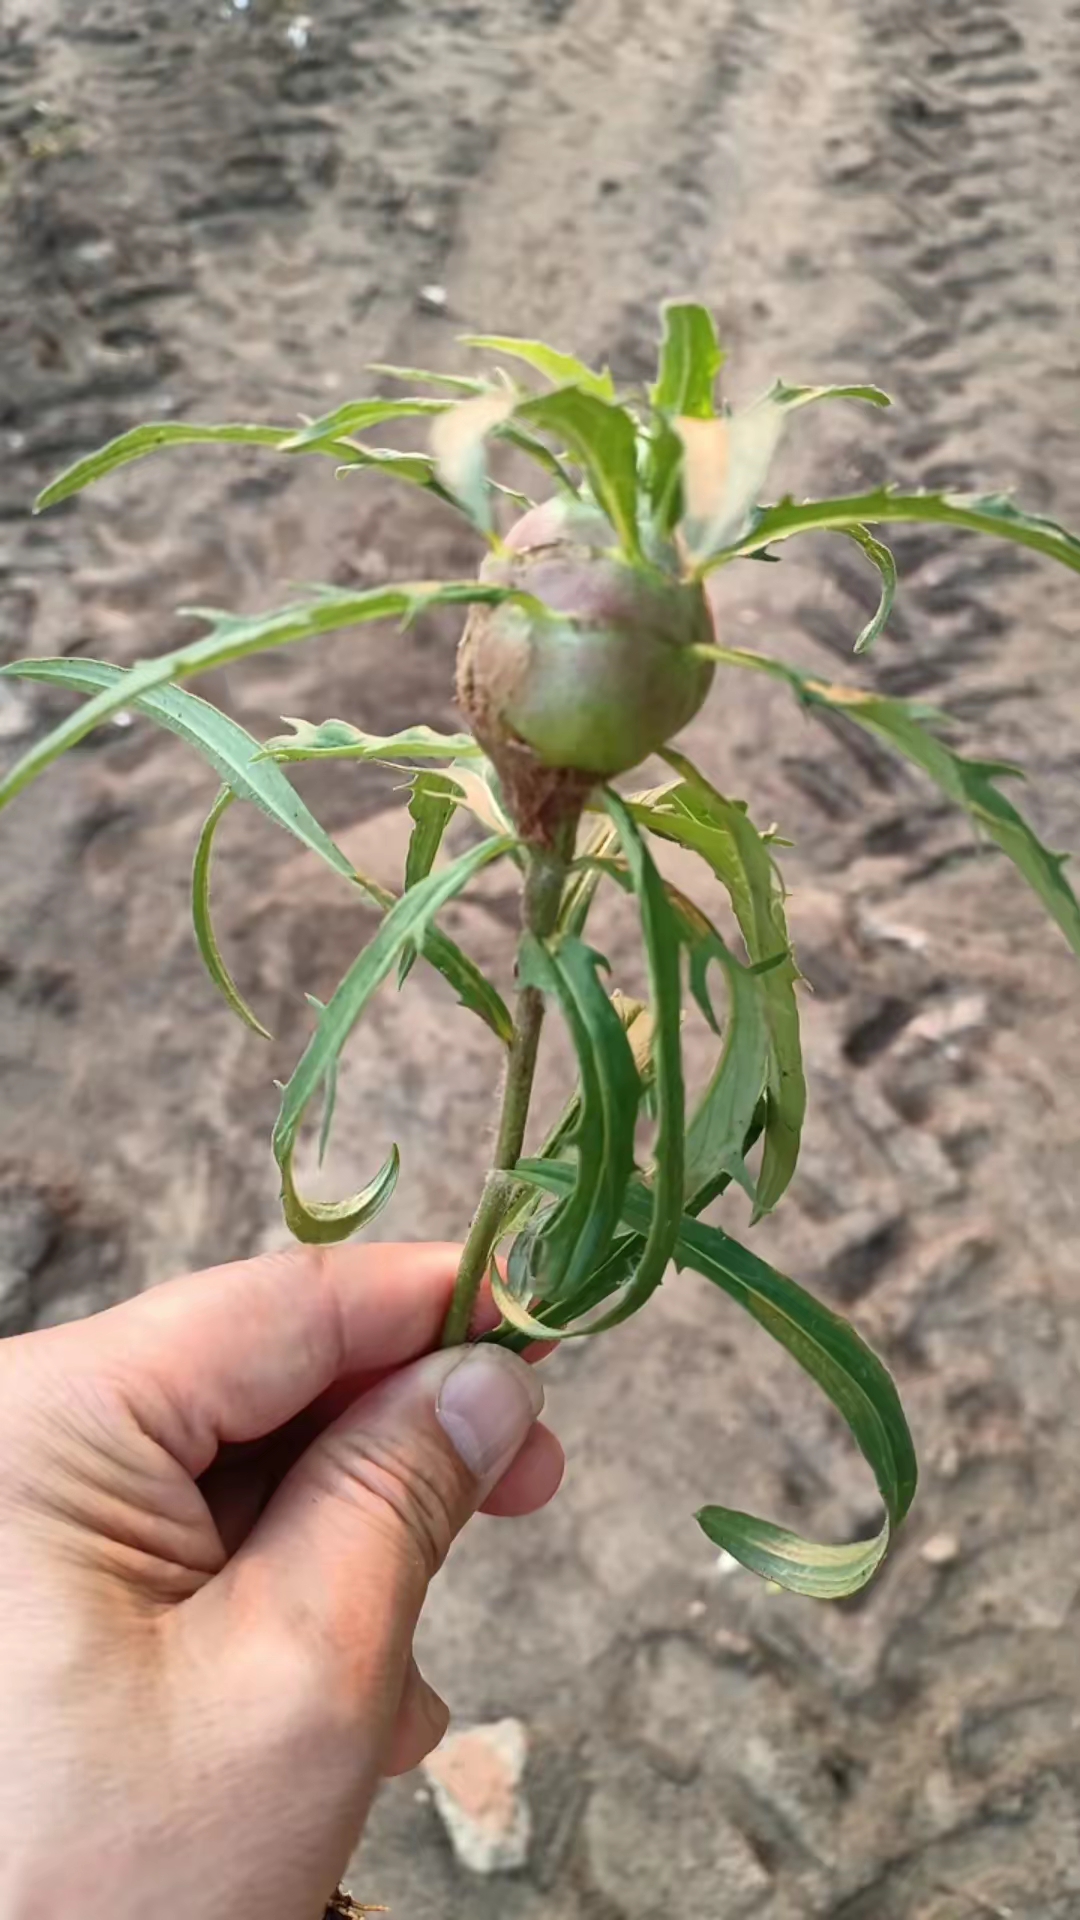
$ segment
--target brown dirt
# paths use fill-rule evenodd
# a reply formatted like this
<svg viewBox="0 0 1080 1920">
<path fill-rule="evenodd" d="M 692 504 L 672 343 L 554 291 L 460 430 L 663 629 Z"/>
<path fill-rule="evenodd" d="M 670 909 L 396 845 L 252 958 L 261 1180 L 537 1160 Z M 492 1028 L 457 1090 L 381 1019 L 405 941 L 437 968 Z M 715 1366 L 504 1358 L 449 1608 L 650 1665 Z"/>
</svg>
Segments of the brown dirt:
<svg viewBox="0 0 1080 1920">
<path fill-rule="evenodd" d="M 1080 523 L 1077 362 L 1080 6 L 1047 0 L 313 0 L 306 48 L 288 8 L 207 0 L 5 0 L 0 33 L 0 655 L 79 650 L 127 661 L 171 640 L 174 604 L 269 605 L 290 581 L 460 572 L 476 562 L 470 538 L 424 503 L 299 464 L 208 451 L 143 466 L 41 523 L 25 517 L 34 486 L 76 454 L 144 416 L 294 418 L 360 388 L 365 361 L 452 362 L 458 330 L 531 331 L 643 372 L 662 293 L 696 289 L 720 312 L 739 392 L 769 376 L 878 378 L 899 402 L 884 422 L 840 408 L 800 426 L 787 475 L 794 486 L 905 481 L 1015 485 L 1026 503 Z M 552 1513 L 515 1527 L 483 1526 L 456 1556 L 429 1611 L 422 1657 L 461 1718 L 519 1714 L 531 1724 L 537 1840 L 528 1872 L 488 1885 L 462 1876 L 414 1783 L 395 1783 L 379 1803 L 357 1884 L 410 1920 L 633 1920 L 658 1912 L 771 1920 L 1067 1920 L 1080 1914 L 1079 1003 L 1075 965 L 1001 862 L 976 857 L 969 831 L 881 752 L 807 723 L 774 689 L 719 685 L 690 739 L 718 780 L 793 834 L 791 915 L 812 986 L 805 1017 L 813 1103 L 804 1162 L 787 1208 L 757 1241 L 853 1316 L 898 1372 L 924 1465 L 920 1504 L 884 1576 L 859 1604 L 818 1609 L 717 1569 L 688 1516 L 706 1499 L 729 1499 L 841 1539 L 873 1518 L 868 1480 L 829 1410 L 731 1307 L 684 1277 L 626 1331 L 552 1363 L 550 1398 L 573 1465 Z M 235 1026 L 201 975 L 186 922 L 189 853 L 214 784 L 180 747 L 139 725 L 98 734 L 1 820 L 0 1285 L 8 1329 L 70 1315 L 183 1267 L 279 1240 L 267 1131 L 307 1022 L 302 995 L 332 986 L 371 922 L 257 818 L 230 817 L 217 873 L 218 929 L 241 983 L 279 1038 L 269 1050 Z M 1072 580 L 1033 558 L 913 528 L 897 539 L 903 597 L 869 677 L 953 708 L 976 744 L 1030 767 L 1029 809 L 1052 843 L 1079 847 L 1080 619 Z M 460 1233 L 483 1159 L 494 1046 L 418 971 L 356 1038 L 328 1179 L 356 1183 L 398 1138 L 407 1171 L 389 1232 Z M 210 690 L 258 732 L 284 711 L 376 725 L 449 720 L 454 625 L 433 619 L 406 640 L 372 630 L 228 671 Z M 873 590 L 854 551 L 823 538 L 777 566 L 733 568 L 720 602 L 728 631 L 840 672 Z M 384 782 L 321 774 L 304 786 L 358 863 L 396 879 L 405 835 Z M 512 899 L 497 878 L 448 918 L 480 959 L 507 967 Z M 0 696 L 0 731 L 16 752 L 60 705 L 22 686 Z M 614 907 L 605 943 L 629 957 L 629 922 Z"/>
</svg>

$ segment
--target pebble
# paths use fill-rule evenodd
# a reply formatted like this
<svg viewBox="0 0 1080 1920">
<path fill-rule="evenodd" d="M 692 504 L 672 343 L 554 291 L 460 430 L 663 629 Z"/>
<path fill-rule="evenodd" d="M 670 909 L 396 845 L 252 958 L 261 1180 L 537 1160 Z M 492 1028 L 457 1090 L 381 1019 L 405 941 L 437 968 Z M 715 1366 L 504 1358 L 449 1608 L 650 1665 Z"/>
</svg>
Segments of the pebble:
<svg viewBox="0 0 1080 1920">
<path fill-rule="evenodd" d="M 527 1861 L 531 1832 L 531 1816 L 521 1788 L 528 1747 L 527 1730 L 520 1721 L 510 1718 L 449 1734 L 424 1763 L 424 1770 L 458 1862 L 474 1873 L 484 1875 L 519 1870 Z"/>
<path fill-rule="evenodd" d="M 434 313 L 444 313 L 447 307 L 448 297 L 446 287 L 436 283 L 429 283 L 419 288 L 417 295 L 417 301 L 421 309 Z"/>
<path fill-rule="evenodd" d="M 0 685 L 0 740 L 15 739 L 28 730 L 31 723 L 30 709 L 26 697 L 4 680 Z"/>
<path fill-rule="evenodd" d="M 920 1556 L 925 1563 L 933 1567 L 944 1567 L 952 1564 L 958 1559 L 960 1548 L 956 1536 L 948 1532 L 939 1532 L 929 1537 L 920 1547 Z"/>
</svg>

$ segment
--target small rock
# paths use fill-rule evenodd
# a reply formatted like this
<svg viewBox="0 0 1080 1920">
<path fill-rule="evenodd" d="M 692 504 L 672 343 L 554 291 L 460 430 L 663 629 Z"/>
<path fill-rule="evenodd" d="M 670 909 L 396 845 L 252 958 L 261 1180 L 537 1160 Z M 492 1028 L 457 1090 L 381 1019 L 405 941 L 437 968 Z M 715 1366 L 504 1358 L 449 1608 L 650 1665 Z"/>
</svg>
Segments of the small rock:
<svg viewBox="0 0 1080 1920">
<path fill-rule="evenodd" d="M 15 739 L 28 730 L 31 724 L 31 715 L 26 697 L 7 682 L 1 682 L 0 687 L 0 739 Z"/>
<path fill-rule="evenodd" d="M 519 1870 L 526 1862 L 531 1834 L 531 1818 L 520 1788 L 527 1754 L 527 1732 L 520 1720 L 506 1719 L 449 1735 L 423 1765 L 438 1809 L 459 1862 L 474 1873 L 486 1874 Z"/>
<path fill-rule="evenodd" d="M 718 1652 L 727 1657 L 737 1661 L 751 1660 L 755 1653 L 754 1643 L 747 1635 L 728 1628 L 718 1628 L 713 1637 L 713 1643 Z"/>
<path fill-rule="evenodd" d="M 930 944 L 929 937 L 922 929 L 882 918 L 867 908 L 857 905 L 855 911 L 856 928 L 859 934 L 867 944 L 897 946 L 907 951 L 918 954 L 926 952 Z"/>
<path fill-rule="evenodd" d="M 930 1044 L 946 1044 L 979 1031 L 986 1026 L 990 1014 L 986 997 L 980 993 L 970 993 L 944 1000 L 928 1007 L 910 1024 L 907 1038 L 911 1041 L 917 1039 Z"/>
<path fill-rule="evenodd" d="M 446 287 L 436 283 L 430 283 L 421 287 L 417 294 L 417 302 L 421 309 L 433 313 L 443 314 L 446 310 L 448 299 Z"/>
<path fill-rule="evenodd" d="M 920 1550 L 920 1556 L 925 1563 L 933 1567 L 945 1567 L 955 1562 L 959 1555 L 959 1543 L 955 1535 L 947 1532 L 940 1532 L 928 1538 L 923 1544 Z"/>
</svg>

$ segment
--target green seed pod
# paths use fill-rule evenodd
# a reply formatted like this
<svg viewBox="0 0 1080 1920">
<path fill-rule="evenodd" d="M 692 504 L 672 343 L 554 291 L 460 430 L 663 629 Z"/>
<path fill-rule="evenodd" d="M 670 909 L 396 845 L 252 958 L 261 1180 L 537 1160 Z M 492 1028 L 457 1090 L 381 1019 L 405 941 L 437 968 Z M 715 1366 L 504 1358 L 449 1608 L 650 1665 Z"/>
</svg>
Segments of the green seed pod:
<svg viewBox="0 0 1080 1920">
<path fill-rule="evenodd" d="M 632 564 L 618 555 L 613 527 L 598 509 L 559 495 L 525 514 L 512 528 L 502 549 L 485 560 L 480 577 L 495 584 L 521 588 L 544 605 L 542 616 L 514 603 L 472 610 L 459 653 L 458 695 L 477 735 L 491 746 L 510 737 L 525 743 L 544 766 L 606 777 L 630 769 L 677 734 L 699 710 L 713 678 L 713 665 L 690 650 L 714 642 L 711 616 L 702 586 Z"/>
</svg>

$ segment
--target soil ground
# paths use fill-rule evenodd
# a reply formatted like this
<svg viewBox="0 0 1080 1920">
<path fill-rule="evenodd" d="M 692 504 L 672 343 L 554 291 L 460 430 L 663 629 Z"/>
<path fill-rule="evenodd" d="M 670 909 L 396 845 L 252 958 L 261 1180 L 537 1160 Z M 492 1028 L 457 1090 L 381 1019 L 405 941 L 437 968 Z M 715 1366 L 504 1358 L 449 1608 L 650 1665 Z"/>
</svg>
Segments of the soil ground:
<svg viewBox="0 0 1080 1920">
<path fill-rule="evenodd" d="M 428 503 L 301 463 L 215 450 L 147 463 L 44 521 L 26 516 L 34 488 L 73 457 L 143 417 L 292 419 L 362 390 L 368 360 L 455 365 L 468 329 L 537 333 L 638 376 L 649 366 L 660 296 L 693 289 L 720 315 L 737 396 L 768 379 L 875 378 L 897 397 L 888 417 L 837 408 L 800 421 L 783 481 L 816 490 L 877 483 L 1015 486 L 1025 503 L 1080 525 L 1079 6 L 1051 0 L 315 0 L 307 17 L 263 0 L 0 0 L 0 658 L 75 651 L 127 661 L 176 639 L 175 604 L 265 607 L 296 581 L 462 573 L 476 562 L 472 540 Z M 1080 1913 L 1080 1005 L 1075 964 L 1014 877 L 914 777 L 751 682 L 718 688 L 690 743 L 717 781 L 790 834 L 791 919 L 812 990 L 804 1002 L 813 1112 L 791 1199 L 755 1242 L 853 1317 L 897 1372 L 922 1458 L 921 1500 L 882 1578 L 858 1604 L 816 1608 L 717 1567 L 690 1515 L 719 1498 L 840 1540 L 876 1521 L 868 1479 L 829 1409 L 731 1305 L 682 1276 L 630 1328 L 551 1363 L 550 1400 L 573 1463 L 563 1496 L 535 1521 L 479 1525 L 444 1574 L 424 1628 L 423 1661 L 461 1721 L 516 1714 L 529 1724 L 536 1844 L 525 1872 L 486 1883 L 461 1872 L 415 1779 L 385 1791 L 356 1882 L 406 1920 L 636 1920 L 670 1911 L 693 1920 L 1071 1920 Z M 371 924 L 333 879 L 237 808 L 223 833 L 216 880 L 218 932 L 242 985 L 278 1037 L 271 1049 L 240 1030 L 203 978 L 187 925 L 189 856 L 214 783 L 180 745 L 140 724 L 95 735 L 0 822 L 0 1283 L 7 1331 L 82 1312 L 169 1273 L 281 1240 L 268 1138 L 279 1076 L 303 1045 L 306 992 L 332 988 Z M 868 679 L 952 709 L 972 747 L 1029 767 L 1028 809 L 1053 845 L 1080 847 L 1080 613 L 1072 577 L 1015 551 L 913 528 L 896 539 L 903 594 Z M 418 968 L 404 997 L 382 1001 L 350 1054 L 328 1182 L 365 1179 L 396 1137 L 407 1169 L 387 1233 L 459 1235 L 485 1157 L 493 1047 Z M 382 725 L 450 721 L 453 624 L 432 618 L 405 639 L 375 628 L 229 670 L 208 690 L 260 734 L 284 712 Z M 874 593 L 855 548 L 822 537 L 776 566 L 731 568 L 719 599 L 725 632 L 840 674 Z M 304 788 L 359 865 L 397 880 L 405 833 L 386 779 L 320 775 Z M 480 959 L 508 968 L 514 902 L 496 879 L 447 919 Z M 65 703 L 22 685 L 0 693 L 3 750 L 17 753 Z M 612 910 L 601 943 L 632 968 L 630 925 Z"/>
</svg>

